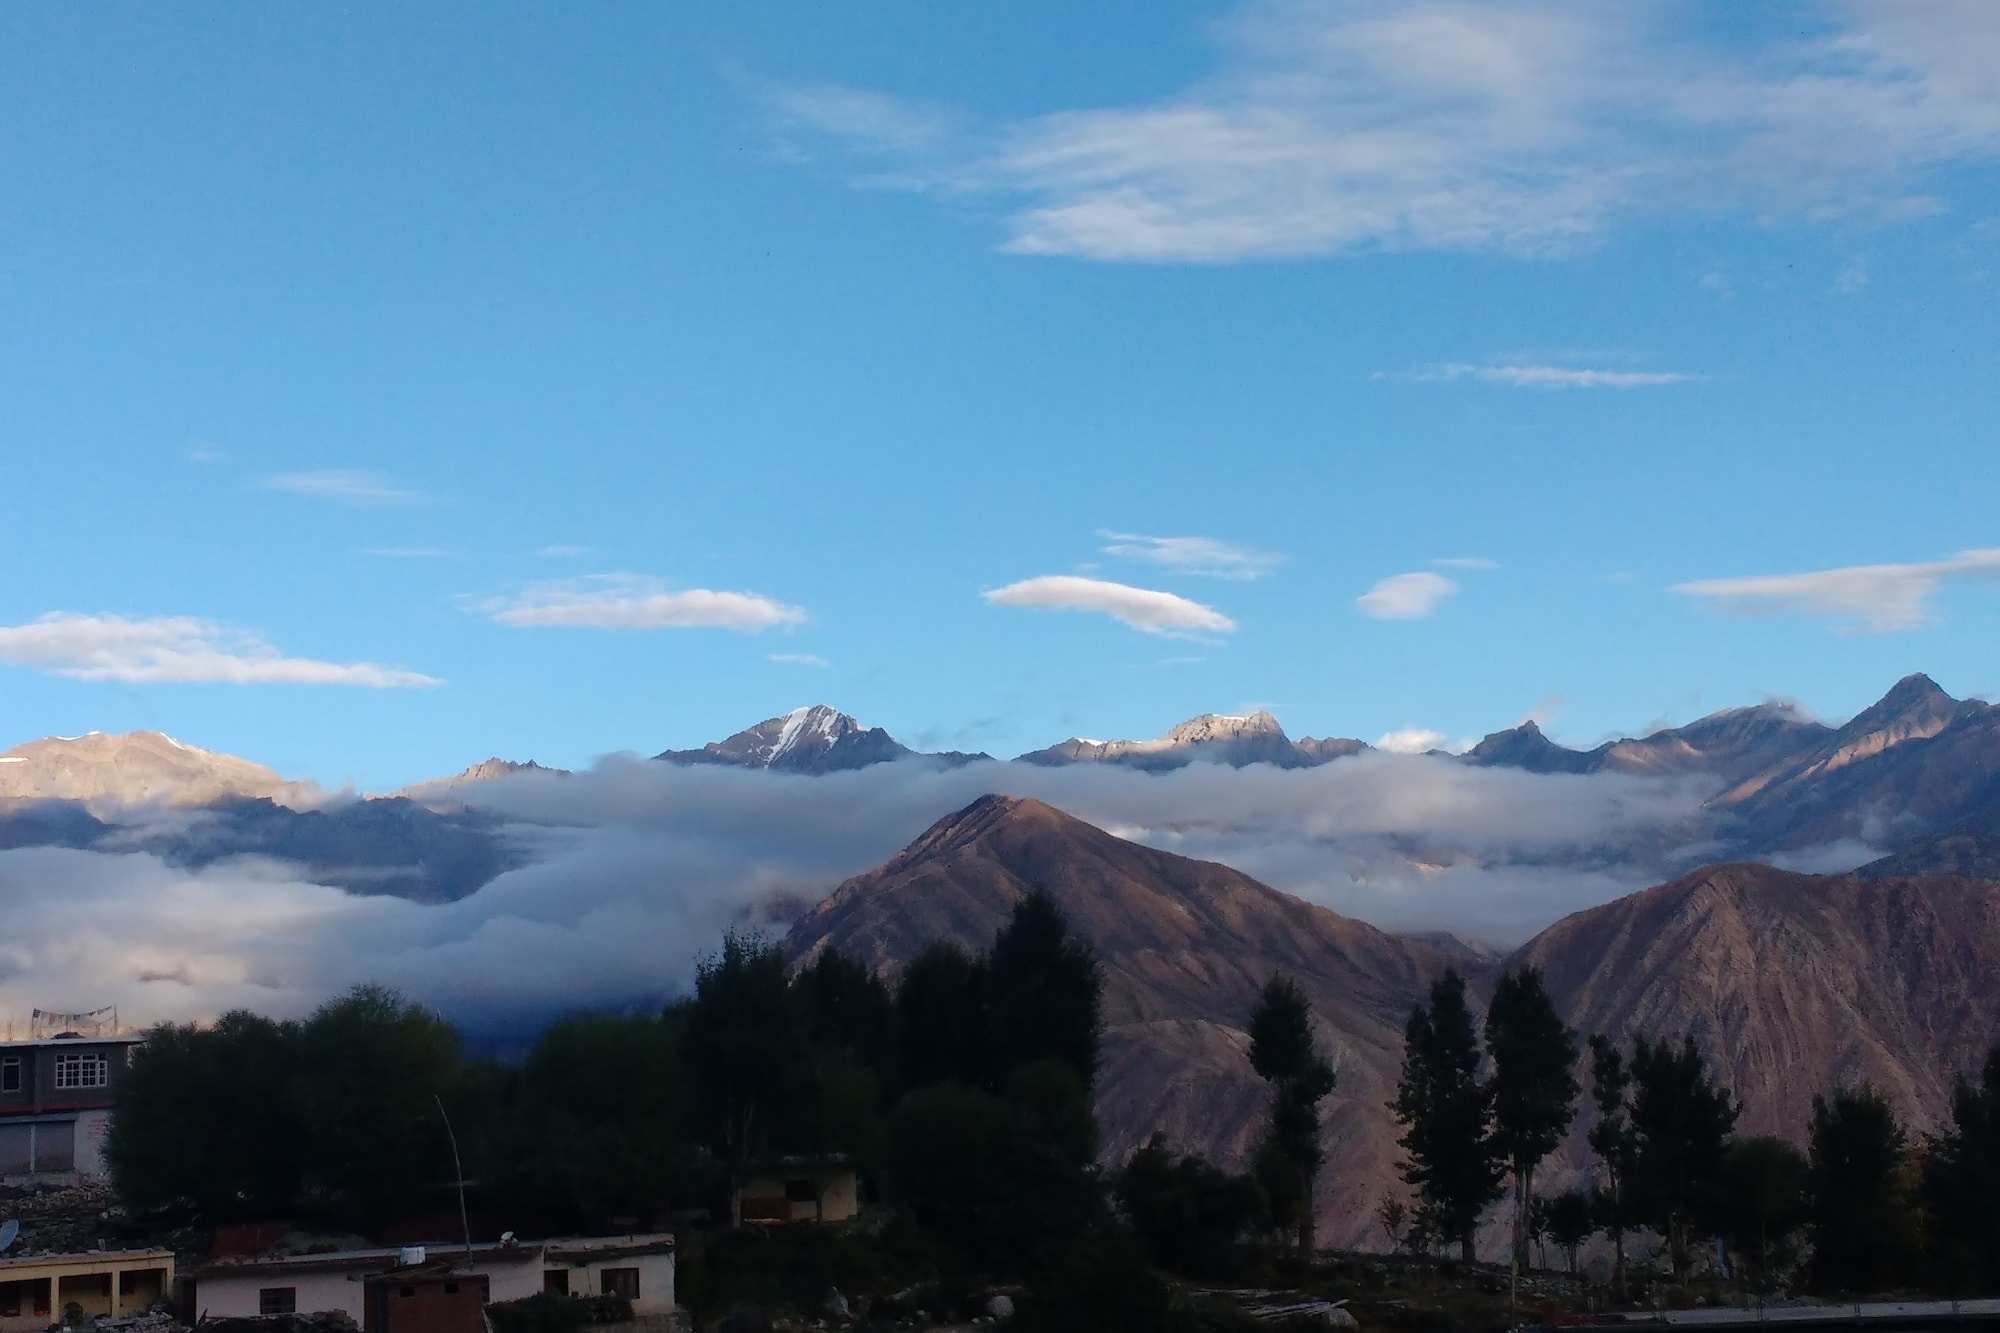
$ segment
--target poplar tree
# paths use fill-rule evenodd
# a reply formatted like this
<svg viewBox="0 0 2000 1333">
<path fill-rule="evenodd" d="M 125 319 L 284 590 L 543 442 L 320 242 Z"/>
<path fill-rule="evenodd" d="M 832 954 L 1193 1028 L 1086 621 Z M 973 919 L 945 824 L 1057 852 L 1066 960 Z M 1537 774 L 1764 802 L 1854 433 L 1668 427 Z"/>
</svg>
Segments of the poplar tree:
<svg viewBox="0 0 2000 1333">
<path fill-rule="evenodd" d="M 1406 1129 L 1399 1141 L 1407 1156 L 1401 1165 L 1403 1177 L 1418 1193 L 1421 1221 L 1442 1237 L 1458 1239 L 1464 1262 L 1475 1259 L 1475 1230 L 1483 1208 L 1499 1197 L 1500 1169 L 1490 1140 L 1492 1101 L 1489 1087 L 1479 1079 L 1480 1055 L 1474 1025 L 1466 1003 L 1464 979 L 1450 968 L 1431 987 L 1429 1004 L 1415 1007 L 1406 1026 L 1406 1049 L 1401 1078 L 1391 1109 Z"/>
<path fill-rule="evenodd" d="M 1273 1095 L 1260 1156 L 1282 1188 L 1272 1191 L 1274 1201 L 1290 1215 L 1279 1220 L 1296 1225 L 1301 1252 L 1311 1253 L 1315 1241 L 1314 1187 L 1325 1156 L 1320 1140 L 1320 1103 L 1338 1083 L 1335 1069 L 1318 1051 L 1312 1030 L 1309 1002 L 1297 983 L 1280 973 L 1267 980 L 1249 1019 L 1252 1068 L 1273 1087 Z"/>
<path fill-rule="evenodd" d="M 1622 1295 L 1626 1284 L 1624 1237 L 1629 1220 L 1629 1195 L 1637 1146 L 1626 1101 L 1631 1077 L 1620 1049 L 1601 1033 L 1590 1037 L 1591 1067 L 1591 1095 L 1598 1118 L 1586 1137 L 1602 1166 L 1605 1180 L 1598 1199 L 1600 1221 L 1614 1243 L 1614 1287 Z"/>
<path fill-rule="evenodd" d="M 1490 1141 L 1496 1159 L 1513 1178 L 1515 1209 L 1512 1240 L 1512 1270 L 1515 1276 L 1529 1266 L 1529 1211 L 1535 1170 L 1558 1147 L 1573 1120 L 1579 1087 L 1574 1073 L 1577 1056 L 1575 1036 L 1559 1019 L 1538 968 L 1527 966 L 1500 977 L 1485 1018 L 1485 1038 L 1493 1069 L 1488 1085 L 1494 1114 Z"/>
<path fill-rule="evenodd" d="M 1907 1137 L 1887 1099 L 1866 1083 L 1814 1099 L 1809 1139 L 1806 1187 L 1814 1282 L 1821 1291 L 1878 1292 L 1900 1285 L 1909 1275 L 1909 1262 L 1913 1256 L 1917 1220 L 1909 1198 Z"/>
<path fill-rule="evenodd" d="M 2000 1046 L 1990 1052 L 1978 1081 L 1961 1076 L 1953 1089 L 1950 1126 L 1927 1142 L 1922 1179 L 1923 1198 L 1932 1224 L 1926 1229 L 1930 1252 L 1939 1277 L 1952 1291 L 2000 1291 Z"/>
</svg>

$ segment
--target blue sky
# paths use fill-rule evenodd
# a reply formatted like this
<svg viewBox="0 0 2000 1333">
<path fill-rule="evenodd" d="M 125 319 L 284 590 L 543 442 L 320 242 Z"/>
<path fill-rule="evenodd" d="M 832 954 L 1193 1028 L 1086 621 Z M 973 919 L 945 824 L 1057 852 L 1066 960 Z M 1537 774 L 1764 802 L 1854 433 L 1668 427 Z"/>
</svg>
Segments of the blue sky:
<svg viewBox="0 0 2000 1333">
<path fill-rule="evenodd" d="M 1735 4 L 1151 3 L 1083 6 L 678 5 L 7 6 L 0 26 L 0 740 L 148 726 L 326 781 L 385 788 L 496 754 L 555 763 L 697 744 L 803 702 L 830 701 L 914 744 L 1013 753 L 1071 735 L 1142 737 L 1196 712 L 1271 707 L 1294 734 L 1475 736 L 1530 715 L 1577 744 L 1777 693 L 1843 716 L 1917 669 L 1959 694 L 2000 690 L 2000 440 L 2000 7 L 1980 0 Z"/>
</svg>

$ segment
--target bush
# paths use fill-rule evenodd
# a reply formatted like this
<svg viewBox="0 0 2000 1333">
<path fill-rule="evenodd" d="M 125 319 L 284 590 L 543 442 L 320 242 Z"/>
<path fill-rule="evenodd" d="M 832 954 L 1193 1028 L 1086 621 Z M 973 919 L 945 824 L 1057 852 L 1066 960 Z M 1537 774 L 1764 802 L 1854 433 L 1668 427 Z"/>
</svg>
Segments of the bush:
<svg viewBox="0 0 2000 1333">
<path fill-rule="evenodd" d="M 489 1305 L 487 1311 L 494 1333 L 572 1333 L 590 1326 L 626 1322 L 633 1317 L 629 1301 L 617 1296 L 572 1297 L 545 1292 L 526 1298 Z"/>
</svg>

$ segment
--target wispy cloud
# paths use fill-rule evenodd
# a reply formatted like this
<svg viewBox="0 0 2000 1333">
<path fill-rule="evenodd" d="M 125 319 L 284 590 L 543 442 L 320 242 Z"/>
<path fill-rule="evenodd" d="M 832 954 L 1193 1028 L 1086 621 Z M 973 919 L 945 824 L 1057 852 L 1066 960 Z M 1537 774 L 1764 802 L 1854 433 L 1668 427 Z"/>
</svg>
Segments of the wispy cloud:
<svg viewBox="0 0 2000 1333">
<path fill-rule="evenodd" d="M 407 505 L 419 503 L 425 498 L 420 492 L 395 484 L 380 473 L 345 470 L 316 470 L 274 474 L 264 480 L 265 488 L 346 505 L 370 507 Z"/>
<path fill-rule="evenodd" d="M 1437 567 L 1471 571 L 1493 571 L 1500 567 L 1498 561 L 1481 557 L 1449 557 L 1436 559 L 1432 563 Z"/>
<path fill-rule="evenodd" d="M 1284 555 L 1249 548 L 1213 538 L 1198 536 L 1162 537 L 1100 530 L 1097 535 L 1107 543 L 1101 549 L 1106 554 L 1147 561 L 1185 574 L 1236 580 L 1253 580 L 1269 574 L 1285 561 Z"/>
<path fill-rule="evenodd" d="M 536 551 L 537 556 L 548 558 L 570 558 L 588 554 L 590 547 L 570 544 L 552 544 L 543 546 Z"/>
<path fill-rule="evenodd" d="M 990 604 L 1041 609 L 1078 610 L 1107 615 L 1135 629 L 1154 634 L 1198 632 L 1229 633 L 1236 628 L 1235 622 L 1215 609 L 1174 594 L 1097 579 L 1068 575 L 1034 577 L 982 594 Z"/>
<path fill-rule="evenodd" d="M 1915 630 L 1936 622 L 1928 603 L 1946 579 L 1963 576 L 2000 577 L 2000 549 L 1975 549 L 1935 562 L 1854 566 L 1802 573 L 1699 580 L 1672 585 L 1671 591 L 1711 601 L 1724 609 L 1747 614 L 1797 613 L 1828 618 L 1865 633 L 1888 633 Z"/>
<path fill-rule="evenodd" d="M 345 664 L 286 656 L 258 634 L 191 617 L 165 617 L 134 620 L 117 616 L 52 613 L 25 625 L 0 627 L 0 660 L 76 679 L 146 684 L 167 683 L 308 684 L 388 688 L 432 686 L 443 683 L 429 675 L 368 663 Z"/>
<path fill-rule="evenodd" d="M 773 663 L 804 666 L 816 668 L 827 668 L 832 664 L 825 658 L 817 654 L 807 653 L 772 653 L 767 655 L 767 659 Z"/>
<path fill-rule="evenodd" d="M 1150 102 L 1068 110 L 990 125 L 862 89 L 818 87 L 773 95 L 793 144 L 814 131 L 858 159 L 860 183 L 995 200 L 1004 214 L 1008 251 L 1114 261 L 1211 262 L 1388 249 L 1494 250 L 1543 255 L 1585 248 L 1620 220 L 1685 215 L 1901 220 L 1938 211 L 1931 178 L 1942 168 L 2000 154 L 2000 22 L 1987 0 L 1809 0 L 1800 22 L 1755 45 L 1706 38 L 1673 7 L 1578 0 L 1251 0 L 1223 25 L 1214 65 L 1181 90 Z"/>
<path fill-rule="evenodd" d="M 1400 379 L 1421 383 L 1442 383 L 1468 380 L 1520 388 L 1547 389 L 1627 389 L 1664 386 L 1688 381 L 1696 377 L 1682 372 L 1653 372 L 1538 364 L 1498 364 L 1447 363 L 1416 368 L 1395 374 L 1381 373 L 1376 378 Z"/>
<path fill-rule="evenodd" d="M 500 623 L 520 627 L 575 627 L 624 630 L 709 627 L 749 632 L 805 622 L 806 611 L 756 593 L 702 589 L 674 589 L 659 580 L 626 572 L 572 579 L 531 582 L 513 596 L 470 603 L 471 609 L 482 611 Z"/>
<path fill-rule="evenodd" d="M 1381 580 L 1369 591 L 1356 599 L 1356 605 L 1362 613 L 1376 619 L 1417 619 L 1429 617 L 1441 602 L 1459 590 L 1459 585 L 1448 577 L 1427 571 L 1417 571 L 1394 575 Z"/>
</svg>

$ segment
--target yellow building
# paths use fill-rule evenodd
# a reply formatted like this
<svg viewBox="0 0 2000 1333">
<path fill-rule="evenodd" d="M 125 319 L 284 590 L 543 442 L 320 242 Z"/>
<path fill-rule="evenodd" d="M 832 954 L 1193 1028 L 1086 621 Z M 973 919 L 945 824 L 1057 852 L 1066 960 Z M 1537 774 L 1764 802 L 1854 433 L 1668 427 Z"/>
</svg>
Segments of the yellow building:
<svg viewBox="0 0 2000 1333">
<path fill-rule="evenodd" d="M 140 1313 L 169 1298 L 173 1288 L 174 1256 L 168 1249 L 91 1251 L 77 1254 L 0 1256 L 0 1333 L 38 1333 L 61 1320 L 72 1305 L 89 1316 L 106 1317 Z"/>
</svg>

